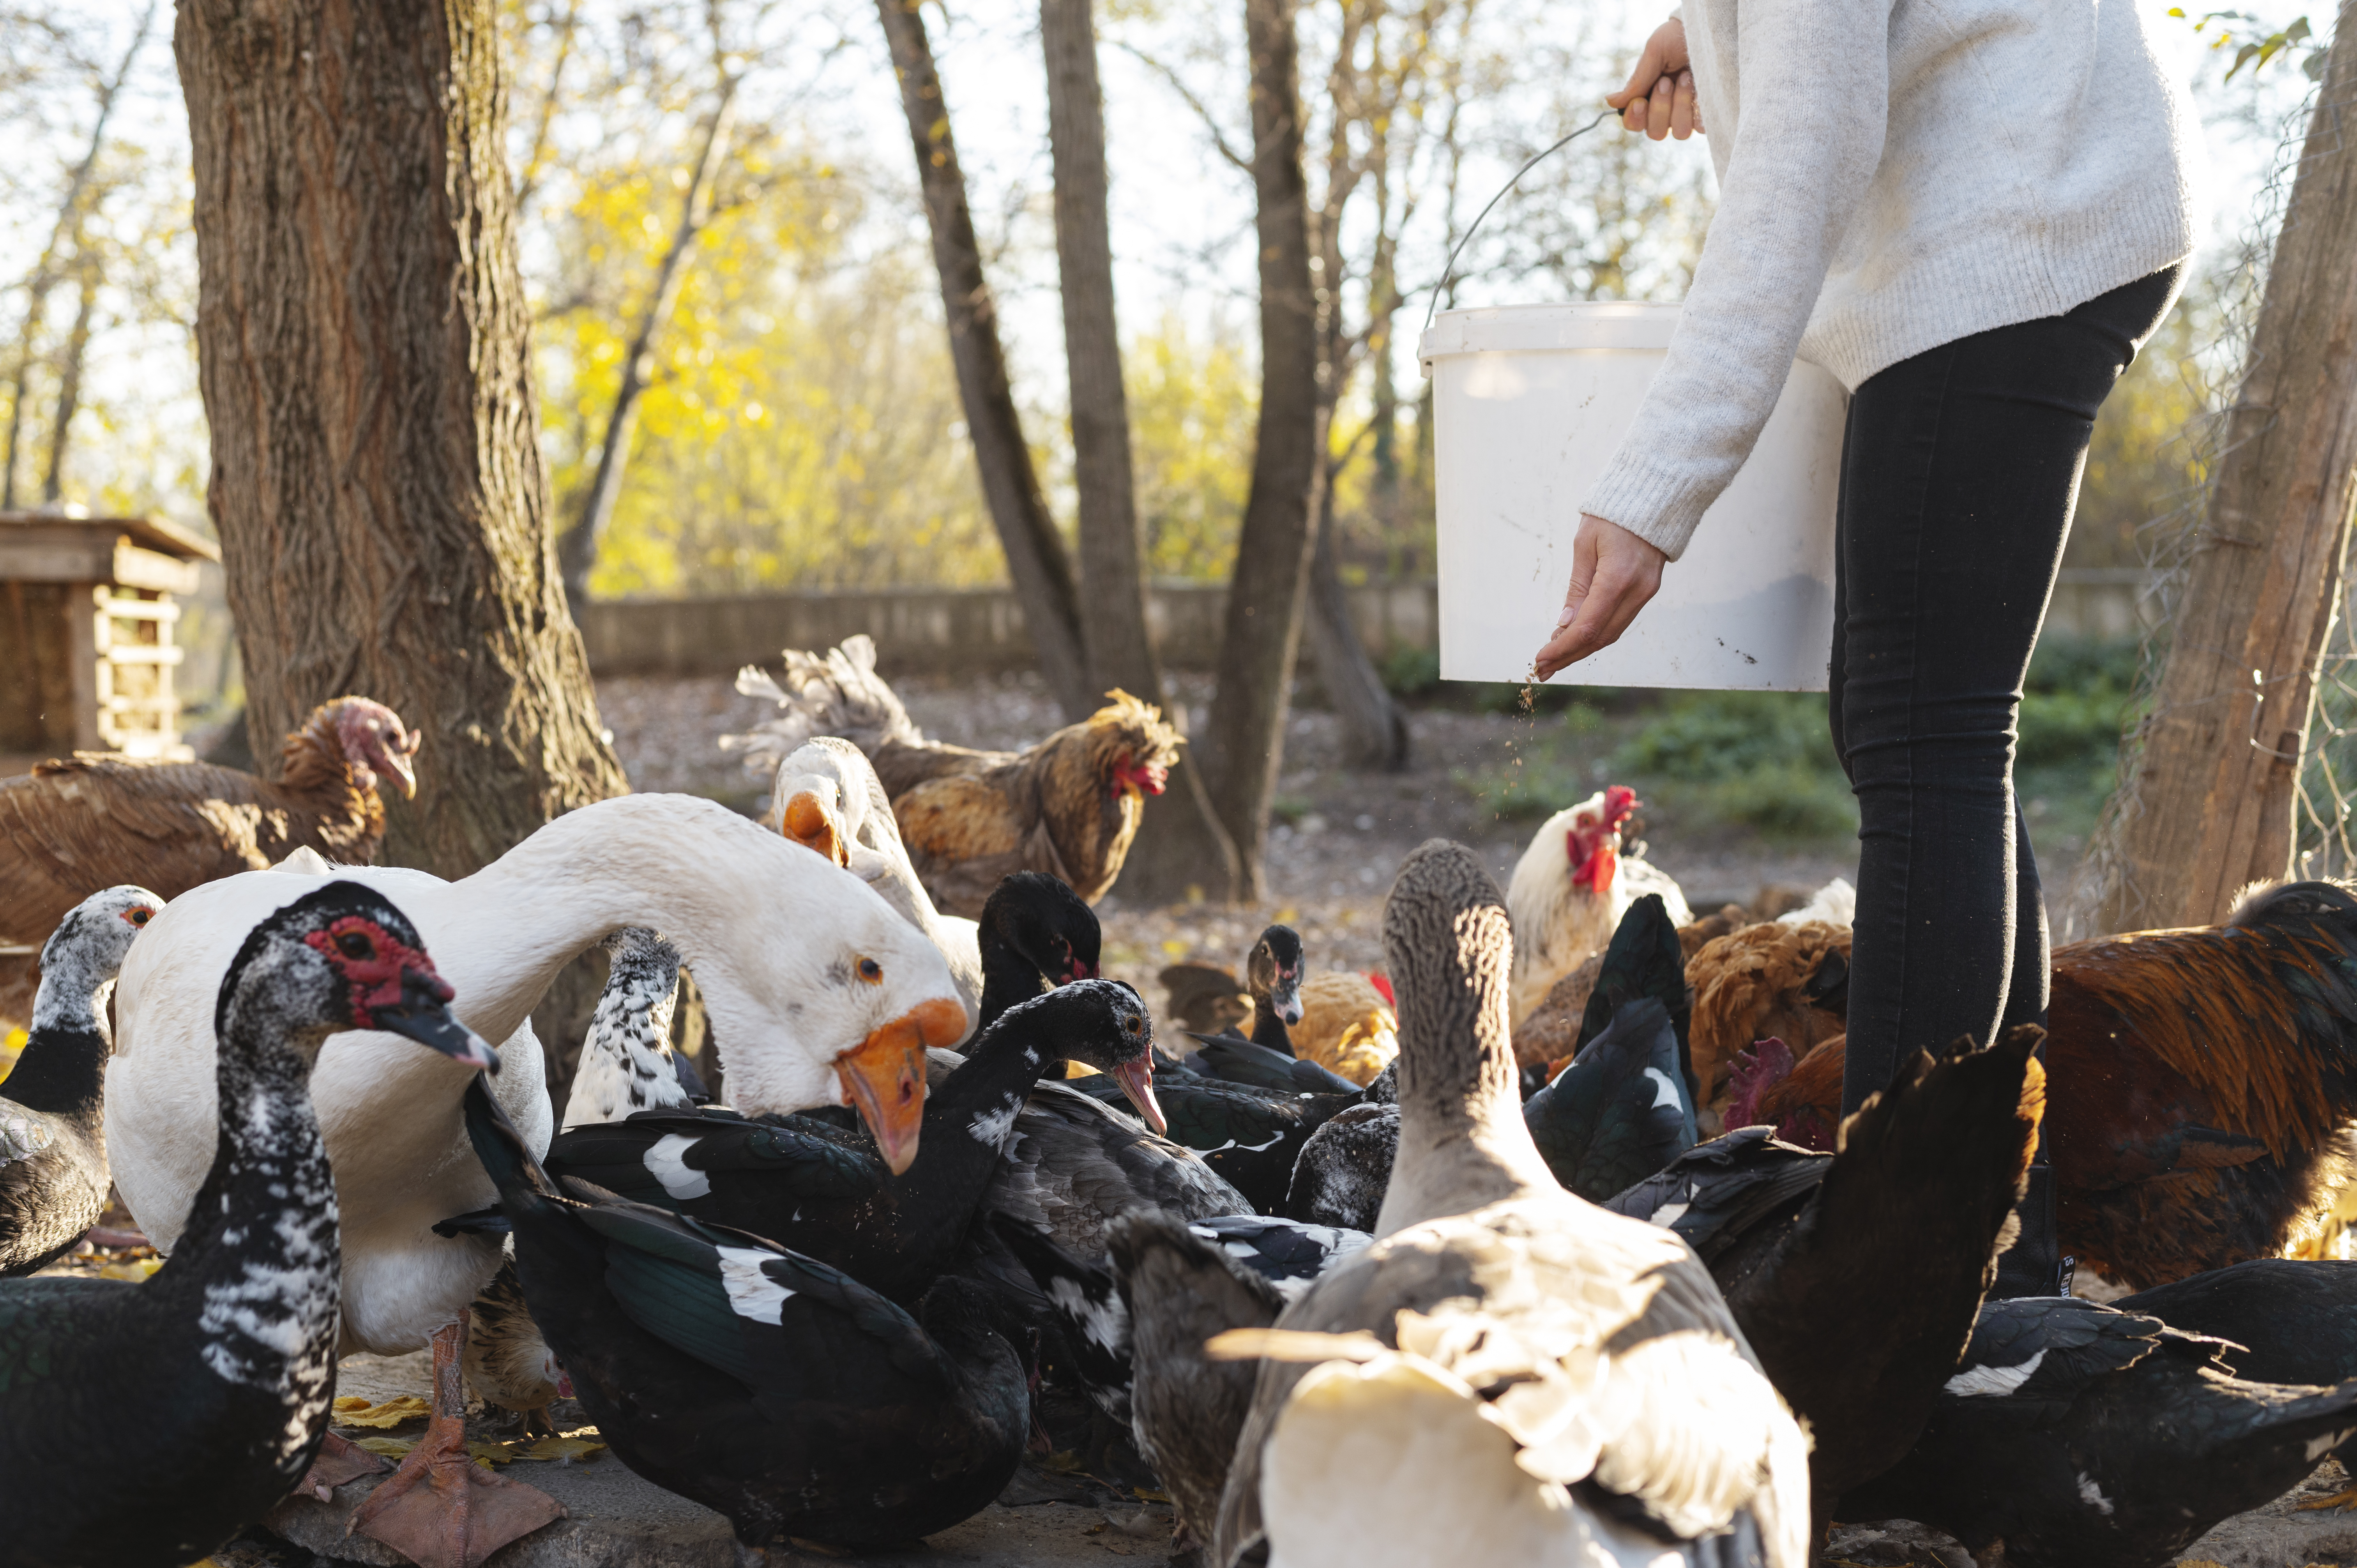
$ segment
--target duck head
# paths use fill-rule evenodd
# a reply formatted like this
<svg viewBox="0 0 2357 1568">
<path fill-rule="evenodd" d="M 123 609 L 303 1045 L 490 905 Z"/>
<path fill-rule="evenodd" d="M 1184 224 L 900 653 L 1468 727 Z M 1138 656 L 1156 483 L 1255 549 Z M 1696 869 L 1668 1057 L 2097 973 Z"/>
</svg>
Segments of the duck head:
<svg viewBox="0 0 2357 1568">
<path fill-rule="evenodd" d="M 1287 1026 L 1299 1024 L 1305 1015 L 1299 993 L 1305 968 L 1304 949 L 1298 933 L 1287 925 L 1273 924 L 1264 930 L 1247 958 L 1246 979 L 1256 1006 L 1266 1006 Z"/>
<path fill-rule="evenodd" d="M 412 923 L 382 895 L 356 882 L 334 880 L 280 908 L 254 927 L 229 967 L 217 1003 L 215 1024 L 219 1039 L 251 1038 L 257 1019 L 274 1024 L 268 1035 L 294 1050 L 307 1069 L 330 1035 L 343 1030 L 373 1029 L 403 1035 L 468 1067 L 497 1072 L 498 1053 L 449 1011 L 453 990 L 436 969 Z"/>
<path fill-rule="evenodd" d="M 1154 1035 L 1150 1015 L 1139 993 L 1125 982 L 1089 978 L 1066 985 L 1011 1008 L 996 1027 L 1016 1026 L 1026 1031 L 1027 1043 L 1041 1061 L 1055 1059 L 1082 1062 L 1113 1079 L 1146 1124 L 1157 1133 L 1168 1133 L 1167 1122 L 1156 1098 L 1153 1083 Z"/>
<path fill-rule="evenodd" d="M 980 918 L 978 937 L 986 971 L 996 955 L 1011 953 L 1056 987 L 1100 975 L 1102 932 L 1097 916 L 1070 886 L 1050 874 L 1024 870 L 1006 876 L 994 889 Z"/>
</svg>

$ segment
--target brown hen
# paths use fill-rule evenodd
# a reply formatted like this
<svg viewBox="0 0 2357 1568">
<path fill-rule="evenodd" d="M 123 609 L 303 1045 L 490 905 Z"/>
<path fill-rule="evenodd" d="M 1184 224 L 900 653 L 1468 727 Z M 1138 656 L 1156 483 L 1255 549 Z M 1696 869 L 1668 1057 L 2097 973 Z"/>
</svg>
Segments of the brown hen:
<svg viewBox="0 0 2357 1568">
<path fill-rule="evenodd" d="M 38 948 L 67 913 L 93 891 L 134 882 L 171 898 L 211 879 L 268 866 L 305 846 L 340 865 L 372 862 L 384 832 L 384 811 L 376 790 L 382 778 L 391 777 L 407 798 L 414 796 L 414 756 L 420 741 L 389 708 L 365 698 L 346 696 L 323 703 L 282 742 L 280 779 L 274 780 L 202 762 L 169 763 L 86 752 L 38 764 L 29 775 L 0 781 L 0 948 Z M 39 977 L 33 957 L 0 955 L 0 1025 L 27 1018 Z"/>
<path fill-rule="evenodd" d="M 2058 1189 L 2057 1225 L 2061 1250 L 2104 1277 L 2140 1290 L 2255 1258 L 2274 1256 L 2321 1222 L 2347 1173 L 2344 1137 L 2357 1112 L 2357 897 L 2336 884 L 2309 882 L 2270 887 L 2244 900 L 2224 926 L 2143 932 L 2057 949 L 2045 1053 L 2050 1091 L 2045 1125 Z M 1804 1058 L 1785 1079 L 1761 1086 L 1756 1106 L 1798 1143 L 1839 1123 L 1842 1042 L 1830 1040 Z"/>
<path fill-rule="evenodd" d="M 866 753 L 893 806 L 906 848 L 928 893 L 941 910 L 976 918 L 1002 877 L 1023 869 L 1053 875 L 1092 903 L 1112 887 L 1136 832 L 1145 794 L 1161 794 L 1181 738 L 1155 707 L 1115 689 L 1106 707 L 1019 753 L 983 751 L 928 741 L 876 670 L 873 642 L 856 635 L 824 655 L 786 650 L 781 681 L 749 667 L 737 677 L 739 692 L 772 698 L 782 712 L 750 734 L 724 737 L 723 745 L 748 751 L 748 767 L 764 771 L 814 735 L 838 735 Z"/>
</svg>

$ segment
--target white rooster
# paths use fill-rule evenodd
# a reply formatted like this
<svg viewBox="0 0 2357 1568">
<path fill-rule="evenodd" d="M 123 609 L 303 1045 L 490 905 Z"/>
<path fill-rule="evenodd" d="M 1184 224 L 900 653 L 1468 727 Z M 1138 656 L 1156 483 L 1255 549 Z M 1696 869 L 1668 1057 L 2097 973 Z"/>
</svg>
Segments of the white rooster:
<svg viewBox="0 0 2357 1568">
<path fill-rule="evenodd" d="M 1534 835 L 1515 866 L 1506 897 L 1514 937 L 1510 996 L 1511 1017 L 1515 1026 L 1545 999 L 1556 982 L 1607 946 L 1631 902 L 1648 893 L 1661 894 L 1673 925 L 1684 926 L 1693 920 L 1685 897 L 1673 878 L 1635 854 L 1623 854 L 1623 828 L 1641 805 L 1632 788 L 1613 784 L 1586 800 L 1551 816 Z"/>
</svg>

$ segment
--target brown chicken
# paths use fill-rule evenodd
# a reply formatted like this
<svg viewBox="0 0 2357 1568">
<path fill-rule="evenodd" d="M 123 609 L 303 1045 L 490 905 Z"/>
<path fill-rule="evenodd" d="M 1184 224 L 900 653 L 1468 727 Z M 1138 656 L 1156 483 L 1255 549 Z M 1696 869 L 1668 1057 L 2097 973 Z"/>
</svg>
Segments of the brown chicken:
<svg viewBox="0 0 2357 1568">
<path fill-rule="evenodd" d="M 365 865 L 374 858 L 385 827 L 378 784 L 390 777 L 408 798 L 414 795 L 414 757 L 420 741 L 389 708 L 365 698 L 347 696 L 323 703 L 281 746 L 281 779 L 274 781 L 211 764 L 145 761 L 93 752 L 39 763 L 29 775 L 0 781 L 0 948 L 39 948 L 66 913 L 91 893 L 109 886 L 135 882 L 170 898 L 210 880 L 272 865 L 305 846 L 339 864 Z M 0 1024 L 27 1017 L 39 976 L 32 957 L 0 956 Z"/>
<path fill-rule="evenodd" d="M 1695 999 L 1691 1040 L 1692 1058 L 1703 1103 L 1718 1107 L 1730 1090 L 1730 1069 L 1736 1054 L 1758 1040 L 1777 1036 L 1790 1046 L 1795 1058 L 1802 1058 L 1824 1039 L 1843 1033 L 1850 932 L 1848 926 L 1812 920 L 1794 923 L 1768 922 L 1743 926 L 1690 954 L 1686 976 Z"/>
<path fill-rule="evenodd" d="M 748 767 L 770 768 L 813 736 L 835 735 L 854 742 L 867 755 L 891 801 L 905 845 L 926 891 L 942 911 L 978 918 L 988 896 L 1005 875 L 1027 868 L 1054 875 L 1092 903 L 1112 887 L 1136 832 L 1145 794 L 1161 794 L 1181 738 L 1156 708 L 1115 689 L 1107 706 L 1020 753 L 989 752 L 928 741 L 876 670 L 871 639 L 856 635 L 824 655 L 785 650 L 781 682 L 748 667 L 737 680 L 739 692 L 772 698 L 782 712 L 750 734 L 725 737 L 723 745 L 748 751 Z"/>
<path fill-rule="evenodd" d="M 2061 1247 L 2085 1268 L 2138 1291 L 2282 1251 L 2322 1221 L 2349 1172 L 2346 1135 L 2357 1114 L 2357 897 L 2336 884 L 2308 882 L 2270 887 L 2244 901 L 2224 926 L 2137 933 L 2057 949 L 2045 1054 L 2050 1093 L 2045 1125 L 2058 1187 L 2057 1223 Z M 1803 1143 L 1837 1122 L 1842 1066 L 1840 1042 L 1825 1042 L 1756 1097 L 1757 1111 Z"/>
</svg>

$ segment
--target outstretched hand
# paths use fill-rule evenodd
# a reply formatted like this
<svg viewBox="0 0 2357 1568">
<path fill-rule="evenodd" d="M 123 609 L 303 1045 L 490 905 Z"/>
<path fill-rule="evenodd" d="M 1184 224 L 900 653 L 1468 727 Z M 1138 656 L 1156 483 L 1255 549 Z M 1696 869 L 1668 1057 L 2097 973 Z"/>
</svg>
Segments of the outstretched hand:
<svg viewBox="0 0 2357 1568">
<path fill-rule="evenodd" d="M 1534 659 L 1534 674 L 1540 682 L 1617 641 L 1646 603 L 1658 592 L 1666 554 L 1653 544 L 1606 520 L 1584 513 L 1574 544 L 1573 573 L 1555 633 Z"/>
<path fill-rule="evenodd" d="M 1607 105 L 1620 110 L 1624 127 L 1658 142 L 1669 135 L 1684 141 L 1703 131 L 1684 22 L 1673 16 L 1650 36 L 1625 87 L 1606 98 Z"/>
</svg>

